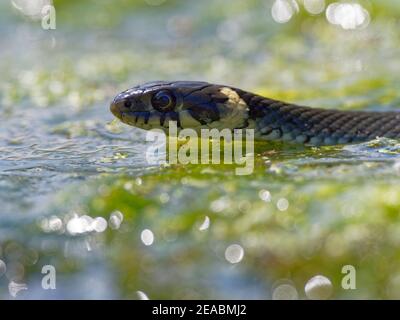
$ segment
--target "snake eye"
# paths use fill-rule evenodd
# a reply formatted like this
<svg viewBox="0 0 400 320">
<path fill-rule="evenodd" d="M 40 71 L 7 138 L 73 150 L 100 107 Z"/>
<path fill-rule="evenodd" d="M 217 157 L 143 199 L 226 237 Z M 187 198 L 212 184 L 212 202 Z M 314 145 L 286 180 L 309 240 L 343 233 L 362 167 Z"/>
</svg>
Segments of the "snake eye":
<svg viewBox="0 0 400 320">
<path fill-rule="evenodd" d="M 168 91 L 164 90 L 162 90 L 153 95 L 151 99 L 151 103 L 154 108 L 162 112 L 164 112 L 172 110 L 175 106 L 176 100 L 174 96 Z"/>
<path fill-rule="evenodd" d="M 130 108 L 132 104 L 133 103 L 129 100 L 125 100 L 124 105 L 126 108 Z"/>
</svg>

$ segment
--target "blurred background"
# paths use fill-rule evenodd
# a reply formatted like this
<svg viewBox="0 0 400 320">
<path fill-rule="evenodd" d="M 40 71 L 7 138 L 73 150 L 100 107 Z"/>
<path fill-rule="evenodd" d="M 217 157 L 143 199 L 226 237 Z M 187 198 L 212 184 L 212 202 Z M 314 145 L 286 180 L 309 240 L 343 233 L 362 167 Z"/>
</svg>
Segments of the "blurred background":
<svg viewBox="0 0 400 320">
<path fill-rule="evenodd" d="M 229 166 L 149 166 L 143 156 L 150 143 L 144 142 L 144 132 L 113 120 L 108 108 L 111 99 L 119 92 L 139 83 L 154 80 L 200 80 L 231 85 L 273 98 L 317 107 L 374 110 L 397 110 L 400 106 L 400 2 L 395 0 L 365 1 L 293 0 L 218 0 L 214 1 L 146 0 L 28 0 L 9 0 L 0 2 L 0 204 L 0 299 L 47 299 L 108 299 L 121 298 L 218 299 L 400 298 L 400 143 L 382 138 L 369 143 L 340 147 L 310 148 L 265 143 L 256 146 L 256 169 L 253 175 L 239 178 Z M 57 290 L 43 290 L 41 269 L 48 263 L 57 269 Z M 342 285 L 342 267 L 350 264 L 356 272 L 356 289 L 347 291 Z"/>
</svg>

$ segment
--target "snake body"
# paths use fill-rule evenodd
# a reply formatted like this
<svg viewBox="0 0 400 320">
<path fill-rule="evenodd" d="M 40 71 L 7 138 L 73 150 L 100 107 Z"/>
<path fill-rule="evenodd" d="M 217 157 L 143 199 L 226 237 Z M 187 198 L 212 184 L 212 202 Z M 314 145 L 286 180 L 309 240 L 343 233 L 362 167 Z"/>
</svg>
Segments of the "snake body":
<svg viewBox="0 0 400 320">
<path fill-rule="evenodd" d="M 366 141 L 381 137 L 400 139 L 400 112 L 392 111 L 387 112 L 347 111 L 306 107 L 271 99 L 233 87 L 194 81 L 177 81 L 173 82 L 157 81 L 133 87 L 117 95 L 110 106 L 111 112 L 123 122 L 130 125 L 144 129 L 158 128 L 167 131 L 170 121 L 175 121 L 179 129 L 190 128 L 198 131 L 205 128 L 230 129 L 254 129 L 256 139 L 263 140 L 279 140 L 316 146 L 354 143 Z"/>
</svg>

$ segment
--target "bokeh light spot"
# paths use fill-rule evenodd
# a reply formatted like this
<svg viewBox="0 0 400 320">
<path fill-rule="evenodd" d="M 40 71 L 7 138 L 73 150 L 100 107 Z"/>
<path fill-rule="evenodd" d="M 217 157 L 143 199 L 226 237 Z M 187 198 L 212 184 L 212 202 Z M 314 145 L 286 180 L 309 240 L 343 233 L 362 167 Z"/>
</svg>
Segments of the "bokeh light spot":
<svg viewBox="0 0 400 320">
<path fill-rule="evenodd" d="M 277 202 L 276 207 L 277 205 L 278 210 L 282 211 L 286 211 L 289 207 L 289 201 L 285 198 L 280 198 Z"/>
<path fill-rule="evenodd" d="M 109 224 L 110 228 L 115 230 L 120 228 L 120 226 L 123 220 L 123 216 L 122 212 L 118 211 L 113 211 L 110 215 L 109 220 Z"/>
<path fill-rule="evenodd" d="M 285 23 L 289 21 L 292 17 L 294 13 L 299 11 L 298 3 L 294 0 L 276 0 L 273 4 L 271 9 L 271 13 L 274 20 L 275 21 L 279 23 Z"/>
<path fill-rule="evenodd" d="M 153 244 L 154 240 L 154 235 L 152 231 L 148 229 L 144 229 L 141 233 L 141 241 L 142 241 L 144 245 L 149 246 Z"/>
<path fill-rule="evenodd" d="M 323 12 L 325 8 L 325 1 L 323 0 L 304 0 L 304 6 L 307 11 L 311 14 L 319 14 Z"/>
<path fill-rule="evenodd" d="M 98 217 L 94 219 L 93 223 L 93 227 L 94 231 L 95 231 L 100 233 L 105 231 L 107 227 L 107 221 L 102 217 Z"/>
<path fill-rule="evenodd" d="M 239 263 L 243 258 L 244 256 L 244 250 L 241 245 L 235 244 L 231 244 L 233 245 L 228 246 L 225 251 L 225 257 L 227 261 L 233 264 Z"/>
<path fill-rule="evenodd" d="M 207 215 L 204 220 L 200 226 L 199 229 L 201 231 L 205 231 L 209 228 L 210 224 L 210 219 Z"/>
<path fill-rule="evenodd" d="M 272 299 L 275 300 L 297 300 L 298 298 L 298 293 L 295 287 L 289 284 L 282 284 L 278 286 L 273 290 Z"/>
<path fill-rule="evenodd" d="M 333 290 L 333 287 L 331 281 L 326 277 L 321 275 L 317 275 L 312 278 L 306 283 L 305 288 L 305 292 L 307 297 L 312 300 L 324 300 L 328 299 L 331 295 Z"/>
<path fill-rule="evenodd" d="M 135 293 L 137 293 L 139 300 L 149 300 L 148 296 L 142 291 L 138 291 Z"/>
<path fill-rule="evenodd" d="M 370 21 L 370 17 L 369 12 L 358 3 L 337 3 L 337 2 L 329 5 L 326 11 L 326 17 L 329 23 L 340 26 L 346 30 L 352 30 L 366 27 Z"/>
<path fill-rule="evenodd" d="M 261 189 L 263 190 L 260 190 L 258 194 L 261 200 L 265 201 L 266 202 L 270 202 L 271 200 L 271 195 L 269 191 L 267 190 Z"/>
</svg>

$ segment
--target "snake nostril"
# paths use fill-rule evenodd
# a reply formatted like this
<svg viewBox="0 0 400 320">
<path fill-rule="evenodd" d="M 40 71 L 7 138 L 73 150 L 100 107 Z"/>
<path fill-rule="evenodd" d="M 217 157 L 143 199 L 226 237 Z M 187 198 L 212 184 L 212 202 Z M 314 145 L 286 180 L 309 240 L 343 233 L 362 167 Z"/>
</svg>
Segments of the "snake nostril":
<svg viewBox="0 0 400 320">
<path fill-rule="evenodd" d="M 132 102 L 130 100 L 126 100 L 124 103 L 124 105 L 126 108 L 130 108 L 132 106 Z"/>
</svg>

